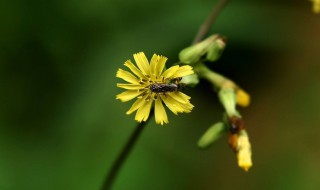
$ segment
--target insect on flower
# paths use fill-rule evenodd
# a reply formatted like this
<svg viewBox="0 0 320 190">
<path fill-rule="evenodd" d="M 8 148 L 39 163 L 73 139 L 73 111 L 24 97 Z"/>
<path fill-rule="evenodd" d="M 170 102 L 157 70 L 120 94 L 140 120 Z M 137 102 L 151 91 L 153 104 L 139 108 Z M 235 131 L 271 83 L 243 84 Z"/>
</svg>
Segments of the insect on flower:
<svg viewBox="0 0 320 190">
<path fill-rule="evenodd" d="M 154 54 L 151 59 L 150 64 L 144 53 L 142 52 L 133 55 L 136 63 L 137 67 L 129 60 L 125 62 L 125 66 L 129 68 L 133 74 L 127 71 L 119 69 L 116 76 L 130 83 L 128 84 L 117 83 L 118 87 L 128 90 L 118 95 L 115 97 L 123 102 L 129 101 L 137 97 L 137 99 L 132 106 L 127 112 L 128 115 L 136 111 L 135 119 L 139 122 L 145 121 L 148 119 L 153 102 L 155 102 L 154 106 L 155 112 L 155 119 L 157 124 L 161 124 L 168 123 L 168 120 L 166 112 L 162 102 L 175 114 L 182 113 L 190 113 L 194 106 L 190 102 L 190 97 L 180 91 L 185 84 L 179 83 L 183 77 L 194 73 L 192 67 L 187 65 L 183 66 L 176 65 L 164 70 L 167 59 L 166 57 Z"/>
<path fill-rule="evenodd" d="M 169 83 L 154 83 L 149 86 L 151 87 L 149 87 L 152 92 L 159 94 L 161 93 L 164 94 L 167 92 L 181 91 L 185 85 L 186 84 L 180 83 L 179 83 L 182 79 L 182 77 L 178 77 L 180 78 L 176 78 L 172 79 Z"/>
</svg>

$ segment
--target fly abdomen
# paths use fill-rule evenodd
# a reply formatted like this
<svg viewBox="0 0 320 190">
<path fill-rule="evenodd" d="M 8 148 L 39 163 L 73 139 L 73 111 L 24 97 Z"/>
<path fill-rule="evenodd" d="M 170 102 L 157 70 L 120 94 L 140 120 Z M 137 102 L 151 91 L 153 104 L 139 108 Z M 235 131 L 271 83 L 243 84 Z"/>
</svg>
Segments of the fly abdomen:
<svg viewBox="0 0 320 190">
<path fill-rule="evenodd" d="M 158 83 L 154 83 L 150 85 L 150 90 L 155 93 L 161 93 L 172 92 L 178 90 L 178 84 L 170 83 L 166 84 Z"/>
</svg>

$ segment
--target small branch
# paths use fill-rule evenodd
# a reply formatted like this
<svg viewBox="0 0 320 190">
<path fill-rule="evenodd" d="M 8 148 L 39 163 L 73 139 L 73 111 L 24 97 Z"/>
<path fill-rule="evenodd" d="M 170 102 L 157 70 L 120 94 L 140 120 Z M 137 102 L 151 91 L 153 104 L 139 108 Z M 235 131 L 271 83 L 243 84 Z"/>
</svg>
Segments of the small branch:
<svg viewBox="0 0 320 190">
<path fill-rule="evenodd" d="M 200 78 L 203 78 L 210 82 L 212 84 L 213 84 L 215 88 L 222 89 L 220 88 L 230 87 L 234 89 L 238 89 L 238 86 L 231 80 L 226 77 L 211 70 L 206 66 L 202 63 L 198 63 L 194 68 L 195 72 L 199 75 Z"/>
<path fill-rule="evenodd" d="M 112 167 L 109 172 L 101 190 L 109 190 L 111 189 L 117 175 L 125 161 L 128 157 L 131 151 L 135 144 L 136 144 L 137 140 L 141 134 L 147 123 L 153 115 L 153 111 L 151 111 L 149 118 L 146 122 L 138 123 L 129 139 L 128 140 L 124 147 L 118 156 L 115 161 L 112 165 Z"/>
<path fill-rule="evenodd" d="M 195 38 L 194 39 L 192 44 L 195 44 L 201 41 L 207 33 L 212 26 L 214 22 L 222 10 L 227 4 L 230 1 L 228 0 L 221 0 L 216 4 L 218 5 L 214 6 L 209 15 L 205 21 L 200 28 Z"/>
</svg>

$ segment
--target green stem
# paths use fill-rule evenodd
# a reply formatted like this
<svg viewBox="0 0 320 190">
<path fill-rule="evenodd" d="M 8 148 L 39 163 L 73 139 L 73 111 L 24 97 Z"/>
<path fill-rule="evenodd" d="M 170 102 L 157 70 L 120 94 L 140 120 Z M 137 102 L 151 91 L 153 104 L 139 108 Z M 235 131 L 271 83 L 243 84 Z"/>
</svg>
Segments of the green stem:
<svg viewBox="0 0 320 190">
<path fill-rule="evenodd" d="M 220 74 L 217 73 L 211 70 L 206 66 L 202 63 L 197 63 L 194 67 L 195 72 L 197 73 L 200 78 L 204 78 L 205 79 L 214 85 L 215 88 L 222 88 L 226 87 L 237 88 L 237 87 L 234 82 Z"/>
<path fill-rule="evenodd" d="M 201 41 L 208 32 L 209 30 L 212 26 L 214 22 L 219 15 L 223 9 L 227 4 L 230 1 L 228 0 L 222 0 L 218 1 L 217 5 L 213 6 L 213 7 L 209 15 L 205 21 L 201 26 L 195 38 L 194 39 L 192 44 L 195 44 Z"/>
<path fill-rule="evenodd" d="M 131 151 L 135 144 L 136 144 L 137 140 L 141 134 L 147 123 L 153 115 L 153 111 L 151 111 L 149 118 L 146 122 L 138 123 L 129 139 L 128 140 L 121 152 L 119 154 L 112 166 L 112 167 L 109 172 L 101 190 L 110 190 L 122 166 L 129 155 Z"/>
</svg>

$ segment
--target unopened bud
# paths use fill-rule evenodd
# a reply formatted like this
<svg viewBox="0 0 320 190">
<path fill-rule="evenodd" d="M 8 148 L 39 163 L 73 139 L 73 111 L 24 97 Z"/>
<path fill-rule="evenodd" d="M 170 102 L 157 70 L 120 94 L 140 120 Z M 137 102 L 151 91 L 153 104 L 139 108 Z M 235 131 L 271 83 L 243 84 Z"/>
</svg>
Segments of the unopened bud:
<svg viewBox="0 0 320 190">
<path fill-rule="evenodd" d="M 250 95 L 246 92 L 241 89 L 240 89 L 236 91 L 236 101 L 239 106 L 246 107 L 250 104 Z"/>
<path fill-rule="evenodd" d="M 206 58 L 211 61 L 213 61 L 217 60 L 220 56 L 225 46 L 225 44 L 221 37 L 218 35 L 211 35 L 211 36 L 200 42 L 194 45 L 188 47 L 182 50 L 179 54 L 179 58 L 182 63 L 189 64 L 193 64 L 197 63 L 200 59 L 200 58 L 206 54 L 207 54 Z"/>
<path fill-rule="evenodd" d="M 225 43 L 223 39 L 222 38 L 218 38 L 215 42 L 211 43 L 209 47 L 208 48 L 207 57 L 206 55 L 207 60 L 211 61 L 212 62 L 213 62 L 219 59 L 220 57 L 221 56 L 226 44 Z"/>
<path fill-rule="evenodd" d="M 236 110 L 236 97 L 235 92 L 233 88 L 223 88 L 219 91 L 218 96 L 219 94 L 219 98 L 226 111 L 226 112 L 229 117 L 236 116 L 240 116 L 240 115 Z"/>
<path fill-rule="evenodd" d="M 226 131 L 226 125 L 222 122 L 218 122 L 210 127 L 203 135 L 198 142 L 198 147 L 202 148 L 206 148 L 208 147 L 221 137 Z"/>
<path fill-rule="evenodd" d="M 320 0 L 311 0 L 313 4 L 313 12 L 317 14 L 320 13 Z"/>
</svg>

